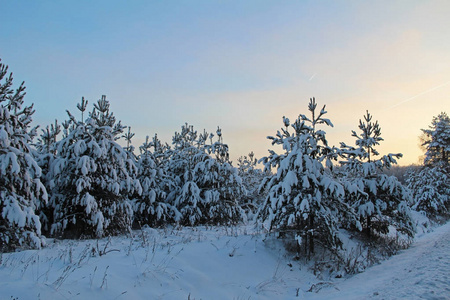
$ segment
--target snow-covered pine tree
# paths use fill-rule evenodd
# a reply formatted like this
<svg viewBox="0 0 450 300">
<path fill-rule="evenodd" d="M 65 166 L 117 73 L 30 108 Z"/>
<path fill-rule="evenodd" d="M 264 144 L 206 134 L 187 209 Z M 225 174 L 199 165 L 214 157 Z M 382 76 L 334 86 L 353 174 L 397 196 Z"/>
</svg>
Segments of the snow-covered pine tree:
<svg viewBox="0 0 450 300">
<path fill-rule="evenodd" d="M 448 219 L 450 216 L 450 174 L 443 169 L 438 167 L 424 166 L 419 170 L 414 170 L 409 173 L 409 177 L 407 179 L 407 187 L 410 189 L 413 196 L 413 200 L 412 209 L 425 213 L 428 218 L 435 222 L 439 222 L 441 218 Z"/>
<path fill-rule="evenodd" d="M 355 210 L 361 223 L 357 224 L 358 229 L 366 231 L 369 236 L 373 233 L 378 233 L 387 234 L 392 226 L 398 231 L 413 237 L 414 231 L 414 226 L 412 221 L 408 204 L 411 201 L 409 192 L 398 180 L 395 176 L 388 176 L 381 171 L 390 168 L 402 154 L 391 154 L 385 155 L 377 159 L 379 154 L 375 147 L 384 139 L 381 136 L 381 128 L 377 121 L 373 124 L 371 115 L 368 111 L 364 117 L 364 121 L 360 120 L 359 124 L 360 134 L 352 130 L 352 136 L 356 138 L 356 147 L 349 146 L 342 142 L 340 154 L 344 160 L 340 162 L 344 176 L 343 180 L 346 191 L 346 200 Z"/>
<path fill-rule="evenodd" d="M 138 172 L 137 177 L 142 188 L 142 193 L 133 199 L 134 217 L 135 228 L 146 224 L 150 226 L 158 226 L 172 222 L 175 215 L 175 210 L 168 202 L 168 197 L 176 188 L 175 184 L 172 179 L 167 173 L 165 155 L 169 149 L 167 145 L 163 145 L 156 134 L 150 142 L 147 135 L 146 140 L 140 147 L 140 153 L 137 164 Z"/>
<path fill-rule="evenodd" d="M 349 219 L 352 215 L 350 208 L 343 202 L 344 192 L 342 185 L 325 170 L 324 163 L 329 169 L 333 168 L 332 160 L 336 157 L 334 148 L 329 146 L 324 131 L 316 129 L 318 125 L 324 124 L 328 126 L 333 126 L 330 120 L 323 117 L 326 113 L 325 106 L 318 112 L 316 102 L 314 98 L 309 101 L 308 109 L 311 114 L 311 119 L 301 113 L 292 125 L 288 118 L 283 117 L 284 127 L 274 137 L 267 137 L 272 141 L 272 145 L 279 145 L 283 147 L 284 153 L 278 155 L 274 150 L 269 150 L 270 156 L 261 159 L 267 169 L 276 168 L 276 174 L 266 177 L 262 184 L 269 192 L 260 214 L 262 221 L 268 221 L 271 230 L 276 230 L 298 242 L 299 246 L 303 245 L 308 256 L 314 253 L 314 246 L 318 242 L 326 249 L 334 251 L 342 244 L 338 234 L 338 228 L 342 218 Z"/>
<path fill-rule="evenodd" d="M 450 167 L 449 163 L 450 149 L 450 119 L 446 113 L 442 112 L 438 116 L 433 117 L 432 124 L 429 129 L 422 129 L 425 139 L 422 145 L 425 146 L 426 154 L 425 152 L 424 166 L 417 171 L 413 170 L 409 175 L 407 180 L 408 186 L 411 189 L 414 199 L 413 209 L 424 212 L 432 221 L 437 221 L 442 217 L 447 220 L 450 216 Z"/>
<path fill-rule="evenodd" d="M 50 198 L 52 194 L 52 191 L 50 183 L 53 177 L 50 167 L 56 156 L 56 145 L 57 137 L 61 131 L 61 127 L 55 119 L 55 123 L 48 126 L 44 129 L 41 129 L 42 132 L 35 146 L 34 156 L 42 172 L 41 181 L 45 186 Z M 48 203 L 38 211 L 44 233 L 48 233 L 50 231 L 50 227 L 53 222 L 53 208 Z"/>
<path fill-rule="evenodd" d="M 67 110 L 70 120 L 64 127 L 65 132 L 61 141 L 57 142 L 57 156 L 51 165 L 53 194 L 51 201 L 54 211 L 52 230 L 53 234 L 68 237 L 101 237 L 107 235 L 113 235 L 129 229 L 131 225 L 133 211 L 127 196 L 140 189 L 140 185 L 133 175 L 137 168 L 128 160 L 126 151 L 116 142 L 125 127 L 118 122 L 109 108 L 109 103 L 104 96 L 98 101 L 87 119 L 79 121 Z M 79 105 L 78 109 L 83 113 L 86 105 Z"/>
<path fill-rule="evenodd" d="M 172 141 L 173 147 L 168 165 L 168 169 L 170 170 L 177 188 L 175 196 L 173 200 L 173 206 L 176 208 L 175 221 L 182 225 L 195 225 L 203 222 L 206 217 L 204 214 L 205 208 L 205 200 L 201 197 L 199 188 L 196 182 L 196 177 L 194 171 L 195 167 L 198 162 L 203 160 L 206 154 L 200 147 L 202 146 L 197 139 L 198 135 L 196 130 L 192 126 L 187 123 L 181 127 L 181 133 L 175 132 Z"/>
<path fill-rule="evenodd" d="M 270 175 L 270 173 L 265 172 L 257 167 L 257 159 L 252 151 L 246 156 L 242 156 L 238 158 L 237 169 L 238 167 L 238 175 L 242 178 L 243 184 L 247 192 L 246 195 L 242 196 L 240 202 L 241 207 L 245 209 L 248 213 L 252 212 L 253 213 L 257 212 L 257 211 L 262 204 L 267 194 L 259 190 L 259 186 L 265 177 Z"/>
<path fill-rule="evenodd" d="M 444 111 L 437 116 L 433 117 L 432 123 L 429 129 L 422 129 L 422 131 L 425 135 L 426 138 L 423 144 L 426 148 L 425 159 L 424 164 L 426 165 L 437 166 L 441 164 L 443 168 L 449 168 L 450 158 L 450 118 Z"/>
<path fill-rule="evenodd" d="M 7 251 L 22 246 L 41 247 L 44 242 L 41 232 L 41 222 L 35 212 L 41 208 L 47 201 L 47 191 L 40 180 L 41 170 L 32 155 L 30 146 L 33 138 L 36 134 L 36 128 L 30 129 L 33 112 L 33 106 L 24 106 L 25 87 L 23 82 L 15 91 L 13 87 L 13 77 L 11 72 L 8 77 L 8 67 L 0 62 L 0 213 L 0 251 Z"/>
<path fill-rule="evenodd" d="M 218 130 L 219 142 L 212 143 L 213 136 L 205 132 L 198 134 L 191 125 L 186 124 L 182 127 L 181 133 L 175 133 L 173 140 L 173 149 L 168 166 L 178 187 L 174 201 L 174 205 L 177 209 L 175 221 L 183 225 L 212 224 L 228 224 L 241 219 L 241 210 L 236 201 L 243 191 L 242 181 L 229 161 L 228 146 L 221 142 L 221 129 Z M 211 139 L 211 145 L 206 144 L 207 138 Z"/>
<path fill-rule="evenodd" d="M 201 190 L 201 195 L 206 201 L 206 211 L 208 215 L 207 222 L 214 224 L 227 224 L 236 223 L 241 220 L 245 215 L 238 202 L 241 197 L 245 195 L 245 188 L 239 175 L 237 169 L 233 167 L 229 157 L 229 149 L 228 145 L 224 144 L 221 130 L 218 126 L 217 132 L 218 141 L 211 143 L 214 135 L 210 134 L 211 145 L 206 145 L 206 132 L 200 136 L 201 144 L 208 155 L 203 157 L 204 158 L 195 165 L 195 172 L 197 184 Z"/>
</svg>

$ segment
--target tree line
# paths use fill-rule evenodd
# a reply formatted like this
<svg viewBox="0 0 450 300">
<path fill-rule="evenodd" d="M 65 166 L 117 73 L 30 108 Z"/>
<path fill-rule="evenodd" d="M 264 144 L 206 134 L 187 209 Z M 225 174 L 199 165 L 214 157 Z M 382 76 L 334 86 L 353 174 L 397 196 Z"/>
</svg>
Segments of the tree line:
<svg viewBox="0 0 450 300">
<path fill-rule="evenodd" d="M 405 185 L 383 171 L 392 168 L 401 154 L 380 155 L 375 148 L 382 140 L 380 126 L 367 111 L 356 130 L 351 133 L 355 140 L 355 147 L 343 143 L 338 147 L 328 145 L 324 128 L 334 125 L 326 116 L 325 105 L 320 110 L 314 98 L 309 101 L 308 115 L 302 114 L 293 122 L 283 116 L 283 126 L 274 136 L 268 137 L 277 150 L 269 150 L 269 155 L 257 161 L 253 153 L 239 158 L 236 167 L 230 159 L 228 145 L 224 143 L 222 131 L 218 126 L 216 133 L 200 132 L 187 122 L 172 138 L 171 144 L 162 142 L 157 135 L 148 138 L 136 150 L 132 143 L 133 134 L 129 127 L 122 125 L 111 111 L 109 102 L 104 95 L 90 107 L 88 102 L 84 97 L 76 107 L 78 113 L 67 112 L 67 120 L 38 129 L 32 127 L 33 105 L 24 105 L 25 87 L 23 82 L 18 88 L 13 89 L 13 78 L 6 65 L 0 63 L 0 247 L 3 252 L 22 247 L 42 247 L 45 243 L 45 237 L 72 238 L 97 238 L 125 233 L 134 228 L 173 225 L 188 226 L 207 225 L 229 225 L 244 222 L 250 217 L 287 238 L 296 241 L 306 254 L 311 255 L 317 245 L 331 250 L 339 248 L 342 243 L 339 234 L 341 229 L 363 232 L 369 237 L 386 234 L 393 230 L 409 236 L 414 236 L 415 226 L 410 209 L 421 211 L 434 221 L 448 218 L 449 202 L 449 152 L 450 120 L 444 112 L 433 118 L 431 128 L 424 130 L 426 151 L 424 165 L 408 174 Z M 258 161 L 264 165 L 264 170 L 258 169 Z M 117 143 L 121 138 L 127 146 Z"/>
</svg>

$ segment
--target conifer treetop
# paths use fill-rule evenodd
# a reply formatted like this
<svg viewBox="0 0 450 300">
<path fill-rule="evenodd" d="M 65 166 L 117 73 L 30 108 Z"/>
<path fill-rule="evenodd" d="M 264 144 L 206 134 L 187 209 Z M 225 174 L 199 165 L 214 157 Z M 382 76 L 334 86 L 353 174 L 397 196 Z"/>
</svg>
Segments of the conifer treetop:
<svg viewBox="0 0 450 300">
<path fill-rule="evenodd" d="M 438 116 L 433 117 L 432 123 L 429 127 L 429 129 L 421 129 L 427 138 L 423 143 L 422 146 L 425 146 L 426 150 L 424 163 L 427 165 L 432 165 L 443 164 L 448 166 L 450 161 L 450 118 L 445 112 L 441 112 Z"/>
</svg>

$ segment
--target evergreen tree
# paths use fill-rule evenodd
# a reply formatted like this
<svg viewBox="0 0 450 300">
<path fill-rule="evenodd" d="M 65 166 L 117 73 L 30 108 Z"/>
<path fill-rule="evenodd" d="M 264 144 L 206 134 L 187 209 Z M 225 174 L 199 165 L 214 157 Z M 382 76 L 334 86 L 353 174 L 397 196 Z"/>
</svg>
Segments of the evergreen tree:
<svg viewBox="0 0 450 300">
<path fill-rule="evenodd" d="M 332 160 L 336 158 L 334 149 L 328 145 L 325 132 L 316 128 L 322 124 L 333 126 L 330 120 L 323 117 L 326 113 L 325 106 L 317 113 L 317 105 L 314 98 L 309 101 L 308 109 L 312 115 L 311 119 L 301 114 L 292 125 L 288 118 L 283 118 L 284 128 L 277 132 L 276 137 L 267 137 L 272 140 L 272 145 L 282 145 L 284 154 L 277 154 L 274 150 L 269 150 L 270 156 L 262 159 L 267 169 L 276 168 L 276 174 L 267 177 L 262 184 L 269 192 L 260 214 L 263 221 L 268 221 L 271 228 L 288 235 L 302 244 L 309 255 L 314 253 L 314 245 L 318 242 L 326 248 L 333 251 L 342 245 L 338 235 L 338 228 L 342 219 L 351 218 L 352 213 L 348 206 L 343 202 L 344 192 L 342 185 L 325 170 L 324 163 L 329 169 L 333 168 Z"/>
<path fill-rule="evenodd" d="M 377 121 L 373 124 L 371 116 L 368 111 L 359 124 L 360 134 L 352 130 L 352 136 L 356 138 L 356 147 L 349 146 L 341 142 L 341 154 L 344 159 L 341 163 L 344 174 L 344 185 L 347 192 L 347 201 L 355 210 L 359 217 L 360 222 L 357 226 L 359 230 L 365 230 L 369 236 L 373 232 L 385 234 L 389 232 L 389 226 L 393 226 L 397 230 L 412 236 L 414 232 L 414 227 L 411 218 L 408 204 L 411 200 L 408 191 L 398 180 L 395 176 L 388 176 L 381 171 L 386 168 L 388 169 L 403 155 L 399 154 L 391 154 L 385 155 L 380 158 L 376 158 L 379 154 L 375 147 L 384 139 L 381 136 L 381 128 Z"/>
<path fill-rule="evenodd" d="M 422 146 L 425 146 L 425 153 L 424 166 L 418 171 L 410 173 L 407 181 L 414 197 L 413 209 L 424 212 L 429 218 L 435 221 L 444 216 L 446 220 L 450 215 L 450 167 L 449 163 L 450 145 L 450 119 L 446 113 L 442 112 L 438 116 L 433 117 L 432 124 L 429 129 L 422 129 L 424 138 Z"/>
<path fill-rule="evenodd" d="M 127 156 L 127 152 L 116 142 L 125 127 L 118 122 L 109 108 L 109 103 L 103 95 L 94 106 L 88 117 L 85 121 L 83 113 L 87 104 L 82 102 L 78 107 L 82 114 L 82 121 L 77 121 L 75 117 L 67 111 L 70 119 L 64 126 L 64 136 L 56 145 L 57 152 L 56 157 L 51 166 L 51 171 L 53 175 L 52 186 L 53 192 L 51 203 L 54 210 L 53 217 L 52 233 L 70 237 L 79 237 L 83 235 L 87 237 L 100 237 L 120 233 L 130 228 L 132 219 L 132 208 L 127 196 L 141 188 L 138 181 L 133 179 L 137 168 Z"/>
<path fill-rule="evenodd" d="M 140 225 L 159 226 L 170 222 L 174 219 L 175 212 L 174 208 L 168 203 L 168 197 L 176 187 L 172 179 L 168 174 L 164 157 L 169 149 L 166 145 L 162 145 L 156 134 L 150 142 L 148 135 L 145 142 L 140 147 L 140 154 L 138 158 L 137 166 L 138 172 L 137 176 L 143 191 L 133 199 L 133 204 L 135 215 L 135 224 Z"/>
<path fill-rule="evenodd" d="M 9 250 L 22 246 L 40 247 L 44 242 L 41 233 L 41 223 L 36 213 L 47 201 L 47 191 L 40 180 L 41 170 L 32 155 L 31 142 L 36 133 L 36 129 L 30 129 L 33 112 L 33 106 L 24 106 L 25 87 L 23 82 L 15 91 L 12 87 L 13 81 L 12 74 L 7 75 L 8 67 L 0 62 L 0 213 L 0 251 Z"/>
<path fill-rule="evenodd" d="M 202 142 L 197 140 L 198 135 L 193 126 L 186 123 L 181 129 L 180 133 L 176 132 L 172 140 L 173 148 L 168 167 L 172 174 L 177 187 L 177 190 L 173 205 L 177 210 L 175 216 L 175 221 L 183 225 L 195 225 L 199 223 L 203 223 L 206 217 L 204 215 L 206 200 L 201 197 L 199 188 L 196 182 L 196 177 L 194 171 L 196 164 L 201 161 L 206 157 L 206 153 L 200 149 Z"/>
<path fill-rule="evenodd" d="M 414 196 L 412 208 L 417 211 L 424 212 L 428 218 L 434 221 L 438 221 L 440 217 L 449 218 L 450 214 L 450 174 L 443 169 L 438 167 L 424 166 L 419 170 L 413 170 L 409 175 L 407 181 L 407 185 Z"/>
<path fill-rule="evenodd" d="M 426 136 L 425 140 L 423 144 L 426 148 L 425 159 L 424 164 L 427 165 L 436 166 L 440 164 L 445 168 L 449 168 L 450 156 L 450 118 L 444 111 L 437 116 L 433 118 L 432 123 L 429 129 L 422 129 L 422 131 Z"/>
<path fill-rule="evenodd" d="M 56 157 L 56 148 L 57 136 L 61 131 L 61 127 L 55 119 L 55 123 L 48 126 L 45 129 L 41 129 L 42 132 L 36 144 L 36 149 L 34 152 L 34 156 L 38 164 L 42 171 L 41 180 L 49 194 L 50 198 L 52 193 L 51 185 L 51 181 L 53 177 L 50 167 Z M 45 204 L 39 211 L 39 215 L 42 225 L 44 232 L 50 232 L 50 227 L 53 222 L 53 209 L 48 202 L 46 206 Z"/>
<path fill-rule="evenodd" d="M 252 150 L 247 156 L 242 156 L 238 158 L 238 164 L 237 162 L 238 172 L 239 176 L 242 178 L 243 184 L 247 192 L 241 199 L 240 205 L 249 212 L 256 212 L 261 205 L 267 195 L 262 191 L 258 190 L 261 183 L 265 177 L 270 175 L 270 172 L 265 172 L 257 167 L 257 162 L 258 162 Z"/>
<path fill-rule="evenodd" d="M 185 124 L 180 133 L 175 133 L 173 140 L 173 149 L 168 168 L 173 172 L 174 180 L 178 187 L 174 201 L 174 205 L 177 209 L 175 220 L 181 224 L 194 225 L 198 224 L 213 223 L 227 224 L 241 219 L 242 212 L 236 201 L 243 192 L 242 182 L 235 169 L 229 161 L 228 146 L 222 143 L 221 130 L 216 131 L 220 140 L 212 144 L 213 135 L 209 135 L 206 131 L 198 135 L 191 125 Z M 208 137 L 211 141 L 211 145 L 206 144 Z"/>
<path fill-rule="evenodd" d="M 208 135 L 211 141 L 211 145 L 204 144 L 204 148 L 208 155 L 196 165 L 195 172 L 198 184 L 207 203 L 206 208 L 208 215 L 208 223 L 219 224 L 226 224 L 235 223 L 241 220 L 245 215 L 238 202 L 241 197 L 245 195 L 245 188 L 239 175 L 237 169 L 233 167 L 229 157 L 229 150 L 228 145 L 224 144 L 221 130 L 219 126 L 216 132 L 218 140 L 212 144 L 213 134 Z M 206 131 L 202 137 L 206 138 Z"/>
</svg>

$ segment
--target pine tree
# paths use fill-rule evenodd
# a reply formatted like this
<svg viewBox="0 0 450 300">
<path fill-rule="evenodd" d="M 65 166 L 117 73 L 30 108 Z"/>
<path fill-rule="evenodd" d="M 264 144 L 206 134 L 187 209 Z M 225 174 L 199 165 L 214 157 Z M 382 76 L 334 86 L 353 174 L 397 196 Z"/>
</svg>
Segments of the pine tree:
<svg viewBox="0 0 450 300">
<path fill-rule="evenodd" d="M 107 235 L 117 234 L 130 228 L 132 220 L 133 211 L 128 196 L 140 188 L 139 182 L 134 180 L 136 169 L 135 165 L 127 158 L 127 152 L 116 141 L 123 132 L 125 127 L 118 122 L 109 108 L 109 103 L 104 96 L 98 101 L 87 119 L 83 119 L 83 113 L 87 104 L 82 102 L 78 107 L 82 114 L 82 120 L 79 121 L 67 110 L 70 120 L 64 124 L 64 136 L 57 144 L 57 156 L 51 165 L 53 195 L 51 199 L 51 203 L 54 210 L 53 217 L 52 233 L 62 235 L 66 237 L 101 237 Z"/>
<path fill-rule="evenodd" d="M 47 191 L 40 180 L 41 170 L 32 155 L 31 142 L 36 133 L 36 128 L 30 129 L 33 112 L 33 106 L 24 106 L 25 87 L 23 82 L 15 91 L 12 87 L 13 83 L 12 73 L 8 76 L 8 67 L 0 62 L 0 213 L 0 251 L 10 250 L 22 246 L 41 247 L 44 242 L 41 232 L 41 223 L 36 213 L 47 201 Z"/>
<path fill-rule="evenodd" d="M 229 149 L 228 145 L 224 144 L 221 130 L 219 126 L 216 132 L 218 139 L 215 143 L 211 142 L 214 136 L 210 134 L 211 145 L 204 144 L 203 147 L 208 155 L 202 161 L 197 164 L 195 168 L 198 185 L 202 191 L 202 195 L 207 201 L 206 209 L 208 214 L 208 223 L 219 224 L 224 224 L 236 223 L 241 220 L 245 215 L 238 202 L 241 197 L 245 195 L 245 188 L 239 175 L 237 169 L 232 166 L 232 163 L 229 159 Z M 205 131 L 203 137 L 207 135 Z"/>
<path fill-rule="evenodd" d="M 265 177 L 271 174 L 256 167 L 258 162 L 252 150 L 247 156 L 242 156 L 238 158 L 238 164 L 237 162 L 238 172 L 239 176 L 241 177 L 246 191 L 245 195 L 241 197 L 240 204 L 243 208 L 247 210 L 247 213 L 255 213 L 262 204 L 262 203 L 267 196 L 264 191 L 260 191 L 259 187 L 261 183 Z"/>
<path fill-rule="evenodd" d="M 197 139 L 198 135 L 193 126 L 186 123 L 181 129 L 180 133 L 176 132 L 172 140 L 173 149 L 168 166 L 171 172 L 177 187 L 177 191 L 174 199 L 173 206 L 177 209 L 174 220 L 182 225 L 195 225 L 200 223 L 204 223 L 206 216 L 204 216 L 206 200 L 201 197 L 199 188 L 197 184 L 194 171 L 196 164 L 204 159 L 206 155 L 200 148 L 202 142 Z"/>
<path fill-rule="evenodd" d="M 410 172 L 407 182 L 407 186 L 411 191 L 414 198 L 412 206 L 413 209 L 420 212 L 424 212 L 428 218 L 434 221 L 438 221 L 442 217 L 447 220 L 450 216 L 450 175 L 443 169 L 438 167 L 424 166 L 419 170 Z"/>
<path fill-rule="evenodd" d="M 376 158 L 379 154 L 375 147 L 384 139 L 381 136 L 381 128 L 377 121 L 373 124 L 371 116 L 368 111 L 359 124 L 360 134 L 352 130 L 352 136 L 356 138 L 356 147 L 349 146 L 341 142 L 341 154 L 344 159 L 341 163 L 344 174 L 344 185 L 347 192 L 347 202 L 354 208 L 358 215 L 360 222 L 357 226 L 359 230 L 365 230 L 369 236 L 374 232 L 377 233 L 388 234 L 390 225 L 398 231 L 405 233 L 411 236 L 414 234 L 414 227 L 412 222 L 408 205 L 411 199 L 407 189 L 401 184 L 395 176 L 388 176 L 382 173 L 382 169 L 389 169 L 403 154 L 391 154 L 385 155 L 380 158 Z"/>
<path fill-rule="evenodd" d="M 449 168 L 450 156 L 450 118 L 444 111 L 437 116 L 433 118 L 432 123 L 429 129 L 422 129 L 422 132 L 425 134 L 426 138 L 423 144 L 426 148 L 425 159 L 424 164 L 427 165 L 436 166 L 440 164 L 445 168 Z"/>
<path fill-rule="evenodd" d="M 138 158 L 137 165 L 138 172 L 137 176 L 143 191 L 133 199 L 133 205 L 135 216 L 134 218 L 135 226 L 149 225 L 150 226 L 158 226 L 172 222 L 175 214 L 175 209 L 168 202 L 169 196 L 176 187 L 172 179 L 167 173 L 165 157 L 169 148 L 162 144 L 156 134 L 150 142 L 148 135 L 145 142 L 140 147 L 140 154 Z"/>
<path fill-rule="evenodd" d="M 42 172 L 41 180 L 45 187 L 51 197 L 52 193 L 51 184 L 53 177 L 50 167 L 56 157 L 56 147 L 57 137 L 61 131 L 61 127 L 55 119 L 55 123 L 48 126 L 44 129 L 41 129 L 42 132 L 36 144 L 36 149 L 34 152 L 34 156 Z M 46 233 L 50 231 L 50 227 L 53 222 L 53 208 L 48 203 L 39 209 L 39 217 L 41 221 L 43 230 Z"/>
<path fill-rule="evenodd" d="M 422 129 L 424 142 L 422 144 L 425 148 L 425 154 L 424 165 L 420 170 L 411 172 L 407 181 L 414 197 L 413 209 L 423 212 L 433 221 L 438 221 L 442 216 L 447 220 L 450 216 L 450 167 L 449 163 L 450 145 L 450 119 L 446 113 L 442 112 L 438 116 L 433 117 L 432 124 L 428 129 Z"/>
<path fill-rule="evenodd" d="M 315 244 L 318 242 L 327 249 L 334 251 L 342 245 L 338 235 L 338 228 L 342 218 L 351 218 L 351 209 L 343 202 L 344 190 L 341 184 L 333 178 L 330 172 L 326 172 L 323 162 L 330 169 L 334 168 L 332 162 L 336 157 L 334 148 L 330 147 L 326 139 L 326 133 L 322 130 L 318 130 L 317 126 L 322 124 L 333 126 L 330 120 L 323 117 L 326 113 L 325 106 L 317 113 L 317 105 L 314 98 L 309 101 L 308 109 L 313 117 L 309 118 L 301 113 L 294 123 L 290 125 L 290 120 L 283 117 L 284 128 L 277 132 L 276 137 L 267 137 L 272 141 L 272 145 L 282 145 L 284 154 L 277 154 L 274 150 L 269 150 L 270 156 L 262 159 L 267 169 L 276 168 L 276 174 L 267 177 L 262 184 L 269 192 L 260 214 L 262 221 L 268 221 L 271 229 L 279 231 L 302 244 L 309 256 L 314 253 Z"/>
<path fill-rule="evenodd" d="M 183 225 L 212 224 L 227 224 L 236 222 L 242 218 L 242 211 L 238 204 L 237 200 L 243 192 L 242 181 L 229 160 L 228 146 L 222 143 L 222 134 L 220 129 L 216 130 L 219 140 L 213 144 L 212 140 L 215 135 L 210 135 L 205 131 L 199 135 L 192 126 L 185 123 L 180 133 L 175 133 L 173 140 L 173 150 L 168 166 L 178 187 L 173 206 L 177 208 L 175 220 Z M 207 145 L 207 139 L 211 139 L 211 145 Z"/>
</svg>

